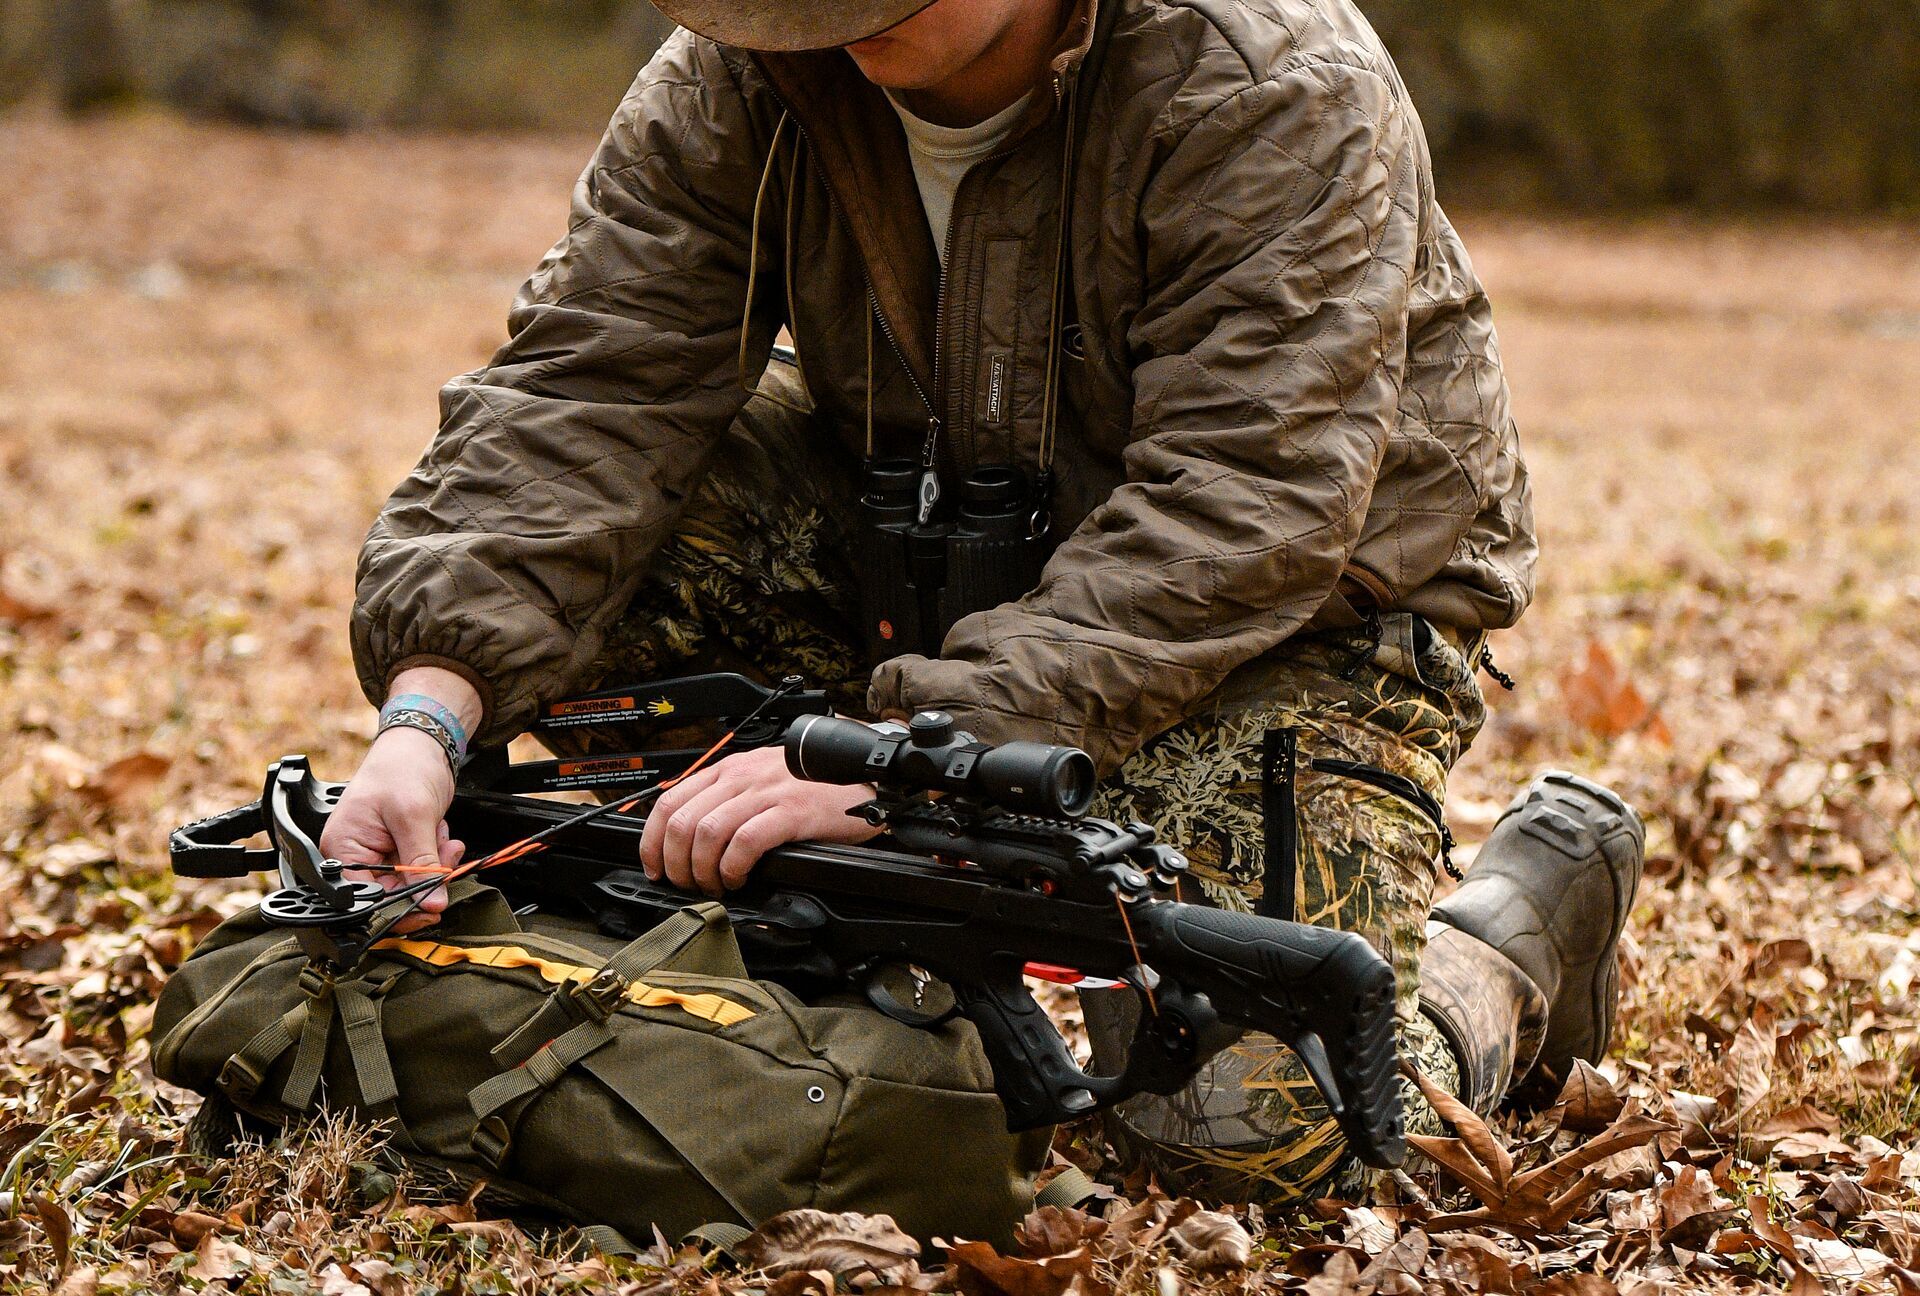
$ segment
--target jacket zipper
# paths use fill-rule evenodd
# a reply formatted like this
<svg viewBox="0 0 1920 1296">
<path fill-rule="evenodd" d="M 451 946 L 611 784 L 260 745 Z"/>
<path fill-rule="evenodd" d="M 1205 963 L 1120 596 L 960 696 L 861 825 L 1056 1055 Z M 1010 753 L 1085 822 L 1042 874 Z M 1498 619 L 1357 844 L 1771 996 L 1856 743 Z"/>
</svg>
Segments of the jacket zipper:
<svg viewBox="0 0 1920 1296">
<path fill-rule="evenodd" d="M 871 312 L 917 395 L 929 412 L 927 437 L 922 457 L 923 470 L 933 472 L 940 447 L 940 433 L 945 429 L 945 402 L 936 402 L 914 373 L 884 312 L 879 307 L 863 252 L 859 257 Z M 936 301 L 933 385 L 937 392 L 940 387 L 947 310 L 948 266 L 951 262 L 956 226 L 950 221 L 942 255 Z M 812 147 L 806 126 L 769 77 L 763 77 L 771 95 L 793 121 L 798 135 Z M 1018 150 L 1020 140 L 976 162 L 967 175 L 979 167 L 1005 158 Z M 1056 114 L 1064 97 L 1063 78 L 1057 75 L 1052 78 Z M 831 185 L 823 185 L 835 217 L 845 223 Z M 1063 194 L 1060 201 L 1067 202 L 1070 196 Z M 1067 130 L 1073 130 L 1073 122 L 1067 122 Z"/>
<path fill-rule="evenodd" d="M 884 313 L 879 310 L 869 267 L 862 252 L 860 261 L 870 309 L 914 390 L 929 411 L 931 434 L 936 437 L 941 424 L 939 408 L 915 375 Z M 803 121 L 792 109 L 771 78 L 763 75 L 769 93 L 793 121 L 798 135 L 812 146 Z M 830 185 L 823 185 L 831 208 L 844 225 L 844 218 L 840 215 L 838 202 Z M 936 341 L 935 367 L 937 371 L 938 361 Z M 791 255 L 791 249 L 785 249 L 786 254 Z M 942 275 L 944 292 L 944 269 Z"/>
<path fill-rule="evenodd" d="M 946 324 L 949 271 L 952 261 L 958 220 L 950 219 L 941 260 L 939 287 L 937 298 L 934 368 L 934 388 L 945 396 L 941 382 L 946 343 Z M 957 215 L 962 209 L 959 199 L 968 180 L 981 168 L 1010 156 L 1019 150 L 1029 133 L 978 160 L 963 174 L 954 196 L 953 212 Z M 1064 79 L 1058 73 L 1050 79 L 1055 103 L 1053 111 L 1057 116 L 1064 98 Z M 1064 193 L 1058 196 L 1063 209 L 1056 213 L 1056 219 L 1064 219 L 1064 205 L 1072 196 Z M 968 426 L 969 451 L 974 448 L 973 428 Z M 940 415 L 951 415 L 953 411 L 943 406 Z M 1070 134 L 1075 123 L 1068 121 L 1065 128 Z"/>
</svg>

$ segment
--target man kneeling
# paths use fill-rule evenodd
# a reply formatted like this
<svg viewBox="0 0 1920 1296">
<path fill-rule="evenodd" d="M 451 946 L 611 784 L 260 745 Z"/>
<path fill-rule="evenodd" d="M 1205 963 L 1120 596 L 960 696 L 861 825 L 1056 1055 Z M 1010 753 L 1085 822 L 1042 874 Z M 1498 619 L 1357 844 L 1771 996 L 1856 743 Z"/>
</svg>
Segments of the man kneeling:
<svg viewBox="0 0 1920 1296">
<path fill-rule="evenodd" d="M 1395 965 L 1405 1052 L 1434 1080 L 1487 1111 L 1518 1081 L 1542 1086 L 1606 1047 L 1614 1007 L 1614 950 L 1639 874 L 1639 825 L 1619 802 L 1578 783 L 1549 784 L 1437 911 L 1445 777 L 1484 719 L 1476 675 L 1488 631 L 1513 624 L 1529 600 L 1535 556 L 1530 500 L 1485 294 L 1435 197 L 1421 125 L 1385 49 L 1350 0 L 847 0 L 839 5 L 660 0 L 682 26 L 634 84 L 576 189 L 570 228 L 517 298 L 502 352 L 445 390 L 441 434 L 375 523 L 362 555 L 352 634 L 363 684 L 386 718 L 323 843 L 347 863 L 449 864 L 461 853 L 442 822 L 467 738 L 498 745 L 525 728 L 538 703 L 592 684 L 722 669 L 808 676 L 849 713 L 887 719 L 937 707 L 988 742 L 1022 738 L 1084 747 L 1105 779 L 1097 814 L 1146 820 L 1189 853 L 1211 901 L 1361 932 Z M 1347 1160 L 1338 1133 L 1290 1053 L 1251 1036 L 1176 1097 L 1133 1099 L 1111 1121 L 1117 1144 L 1187 1191 L 1276 1201 L 1319 1191 Z M 647 872 L 717 896 L 741 881 L 764 850 L 792 840 L 859 841 L 873 830 L 845 813 L 867 793 L 796 782 L 768 750 L 730 757 L 662 798 L 641 847 Z M 1089 1004 L 1096 1051 L 1113 1049 L 1125 1025 Z M 771 359 L 782 327 L 798 360 Z"/>
</svg>

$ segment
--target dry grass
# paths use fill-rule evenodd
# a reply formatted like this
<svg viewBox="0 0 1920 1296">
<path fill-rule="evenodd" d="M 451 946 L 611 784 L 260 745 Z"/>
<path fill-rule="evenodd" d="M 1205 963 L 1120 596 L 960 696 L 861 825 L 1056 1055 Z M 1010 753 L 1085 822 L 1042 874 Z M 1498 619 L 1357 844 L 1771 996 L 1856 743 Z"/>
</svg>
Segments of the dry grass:
<svg viewBox="0 0 1920 1296">
<path fill-rule="evenodd" d="M 1571 1261 L 1631 1284 L 1773 1285 L 1797 1268 L 1740 1232 L 1770 1212 L 1801 1230 L 1800 1272 L 1843 1263 L 1820 1229 L 1912 1266 L 1912 1216 L 1860 1217 L 1910 1205 L 1913 1130 L 1920 680 L 1920 536 L 1920 243 L 1910 231 L 1821 225 L 1577 224 L 1468 214 L 1460 221 L 1495 296 L 1547 545 L 1538 607 L 1496 650 L 1522 679 L 1458 774 L 1450 808 L 1469 842 L 1539 767 L 1565 765 L 1614 782 L 1650 815 L 1655 860 L 1632 936 L 1619 1088 L 1683 1124 L 1582 1218 L 1597 1244 Z M 15 921 L 0 945 L 0 1119 L 15 1131 L 71 1113 L 24 1161 L 0 1231 L 0 1274 L 26 1289 L 46 1280 L 54 1248 L 28 1187 L 78 1222 L 74 1264 L 104 1267 L 107 1288 L 162 1284 L 167 1250 L 195 1239 L 118 1219 L 51 1171 L 97 1158 L 169 1156 L 183 1101 L 145 1071 L 144 1004 L 191 934 L 244 901 L 230 886 L 174 887 L 164 875 L 165 830 L 248 797 L 268 760 L 301 749 L 326 772 L 346 773 L 372 727 L 349 670 L 344 632 L 353 557 L 366 522 L 432 433 L 437 386 L 495 344 L 511 290 L 556 232 L 588 139 L 301 138 L 228 134 L 153 120 L 78 128 L 13 120 L 0 136 L 0 316 L 11 324 L 0 364 L 0 896 Z M 489 1273 L 485 1246 L 447 1252 L 453 1219 L 427 1220 L 403 1235 L 330 1199 L 343 1256 L 384 1238 L 415 1276 Z M 1632 1213 L 1671 1200 L 1692 1161 L 1736 1210 L 1719 1231 L 1729 1250 Z M 236 1183 L 288 1186 L 258 1165 L 196 1206 L 224 1214 L 263 1266 L 229 1281 L 268 1291 L 271 1213 L 235 1205 Z M 163 1185 L 147 1212 L 186 1210 L 192 1185 L 156 1165 L 118 1180 L 116 1194 Z M 507 1284 L 604 1279 L 532 1252 Z M 1767 1130 L 1805 1101 L 1832 1118 L 1831 1129 Z M 1837 1179 L 1870 1184 L 1860 1210 L 1822 1207 Z M 1274 1257 L 1303 1239 L 1277 1229 Z"/>
</svg>

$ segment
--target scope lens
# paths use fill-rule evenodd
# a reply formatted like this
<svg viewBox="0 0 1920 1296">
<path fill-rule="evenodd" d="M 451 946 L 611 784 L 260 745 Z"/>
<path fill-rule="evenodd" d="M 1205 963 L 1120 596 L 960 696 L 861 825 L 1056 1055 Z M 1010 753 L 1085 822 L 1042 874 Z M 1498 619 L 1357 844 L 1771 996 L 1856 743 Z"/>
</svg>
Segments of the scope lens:
<svg viewBox="0 0 1920 1296">
<path fill-rule="evenodd" d="M 1092 803 L 1096 780 L 1095 766 L 1088 754 L 1076 749 L 1061 749 L 1055 760 L 1050 774 L 1053 790 L 1053 797 L 1064 814 L 1077 817 L 1085 813 Z"/>
<path fill-rule="evenodd" d="M 1078 749 L 1027 742 L 1010 742 L 982 756 L 974 776 L 990 800 L 1011 809 L 1051 816 L 1079 817 L 1091 804 L 1096 776 L 1091 758 Z"/>
</svg>

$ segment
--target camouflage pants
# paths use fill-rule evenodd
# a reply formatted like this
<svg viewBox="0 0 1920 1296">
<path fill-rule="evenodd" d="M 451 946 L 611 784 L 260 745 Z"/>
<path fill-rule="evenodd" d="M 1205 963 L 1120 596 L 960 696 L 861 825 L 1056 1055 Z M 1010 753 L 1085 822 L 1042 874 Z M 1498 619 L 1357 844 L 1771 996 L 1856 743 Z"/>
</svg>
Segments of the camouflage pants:
<svg viewBox="0 0 1920 1296">
<path fill-rule="evenodd" d="M 860 660 L 847 543 L 859 464 L 797 413 L 761 396 L 752 401 L 717 453 L 712 471 L 611 634 L 602 666 L 609 682 L 726 669 L 764 678 L 800 673 L 850 715 L 863 713 L 869 672 Z M 1194 717 L 1153 740 L 1102 787 L 1095 814 L 1144 820 L 1187 851 L 1207 902 L 1248 911 L 1260 898 L 1264 854 L 1260 759 L 1266 730 L 1296 727 L 1303 757 L 1328 756 L 1363 762 L 1406 777 L 1441 799 L 1448 769 L 1481 725 L 1484 709 L 1467 653 L 1424 623 L 1403 613 L 1382 618 L 1376 634 L 1301 640 L 1279 658 L 1239 672 Z M 1356 1164 L 1295 1056 L 1267 1036 L 1253 1033 L 1209 1064 L 1190 1088 L 1169 1098 L 1141 1095 L 1112 1112 L 1109 1129 L 1123 1153 L 1146 1162 L 1167 1186 L 1224 1200 L 1286 1202 L 1318 1194 Z M 1436 1083 L 1458 1092 L 1459 1067 L 1439 1033 L 1416 1009 L 1420 964 L 1438 865 L 1440 833 L 1412 804 L 1368 784 L 1302 770 L 1297 789 L 1300 849 L 1293 911 L 1301 920 L 1360 932 L 1395 965 L 1404 1050 Z M 1113 1069 L 1130 1028 L 1131 996 L 1102 993 L 1083 996 L 1097 1063 Z M 1440 1132 L 1416 1098 L 1409 1105 L 1411 1126 Z"/>
</svg>

